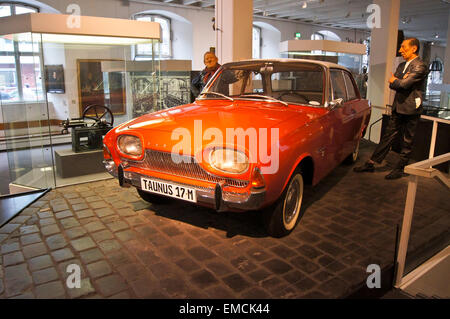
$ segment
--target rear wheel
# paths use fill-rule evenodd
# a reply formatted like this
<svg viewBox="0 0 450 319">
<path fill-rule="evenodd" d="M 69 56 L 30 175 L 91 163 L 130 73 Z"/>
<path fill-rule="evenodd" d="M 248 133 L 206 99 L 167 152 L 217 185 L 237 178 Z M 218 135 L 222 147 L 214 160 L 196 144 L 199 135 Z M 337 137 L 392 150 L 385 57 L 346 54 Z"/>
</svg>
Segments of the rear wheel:
<svg viewBox="0 0 450 319">
<path fill-rule="evenodd" d="M 150 203 L 159 204 L 164 204 L 169 202 L 171 200 L 167 197 L 166 197 L 155 194 L 150 193 L 137 188 L 137 191 L 141 198 L 146 201 Z"/>
<path fill-rule="evenodd" d="M 304 180 L 301 171 L 297 170 L 292 176 L 285 190 L 278 200 L 264 211 L 264 220 L 267 231 L 271 237 L 282 237 L 288 235 L 295 227 L 302 216 L 301 206 L 303 197 L 304 185 Z"/>
</svg>

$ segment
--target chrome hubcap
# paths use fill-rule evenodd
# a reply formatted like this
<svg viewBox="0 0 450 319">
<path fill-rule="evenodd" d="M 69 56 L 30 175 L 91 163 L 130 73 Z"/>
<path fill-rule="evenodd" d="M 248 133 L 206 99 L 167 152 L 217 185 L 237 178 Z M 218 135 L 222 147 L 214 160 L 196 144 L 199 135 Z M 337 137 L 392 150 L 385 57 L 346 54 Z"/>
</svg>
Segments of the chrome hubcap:
<svg viewBox="0 0 450 319">
<path fill-rule="evenodd" d="M 290 230 L 295 226 L 299 213 L 302 199 L 303 191 L 303 180 L 301 175 L 297 174 L 294 178 L 290 184 L 285 198 L 283 216 L 283 222 L 286 229 Z"/>
</svg>

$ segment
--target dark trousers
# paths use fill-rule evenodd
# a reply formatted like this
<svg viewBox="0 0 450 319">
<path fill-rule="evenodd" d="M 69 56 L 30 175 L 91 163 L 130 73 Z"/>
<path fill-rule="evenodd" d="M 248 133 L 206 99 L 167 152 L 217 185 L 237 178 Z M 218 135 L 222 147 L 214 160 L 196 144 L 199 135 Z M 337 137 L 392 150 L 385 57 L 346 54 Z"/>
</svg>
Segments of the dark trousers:
<svg viewBox="0 0 450 319">
<path fill-rule="evenodd" d="M 378 163 L 381 163 L 391 148 L 397 137 L 401 137 L 401 143 L 400 160 L 398 163 L 396 168 L 403 168 L 408 163 L 412 150 L 412 144 L 418 123 L 420 118 L 419 114 L 410 115 L 400 114 L 393 110 L 391 117 L 378 145 L 371 157 L 371 160 Z"/>
</svg>

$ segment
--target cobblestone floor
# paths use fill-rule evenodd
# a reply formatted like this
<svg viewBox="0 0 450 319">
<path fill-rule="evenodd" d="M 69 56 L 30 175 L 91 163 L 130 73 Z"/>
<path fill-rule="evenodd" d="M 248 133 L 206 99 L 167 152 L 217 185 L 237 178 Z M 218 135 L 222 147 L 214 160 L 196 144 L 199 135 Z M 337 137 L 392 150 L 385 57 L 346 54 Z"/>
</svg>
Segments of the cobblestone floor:
<svg viewBox="0 0 450 319">
<path fill-rule="evenodd" d="M 396 224 L 401 224 L 407 187 L 407 178 L 391 181 L 384 180 L 385 172 L 355 174 L 350 166 L 341 165 L 318 185 L 305 193 L 305 215 L 292 234 L 282 239 L 268 238 L 263 229 L 257 212 L 243 214 L 222 213 L 181 203 L 164 206 L 150 205 L 140 199 L 134 189 L 121 189 L 116 180 L 111 180 L 60 188 L 50 192 L 0 229 L 0 298 L 337 298 L 346 296 L 367 279 L 366 266 L 372 264 L 389 265 L 394 257 Z M 420 178 L 410 248 L 415 249 L 437 236 L 449 235 L 450 223 L 448 193 L 435 181 Z M 83 280 L 80 289 L 69 289 L 66 284 L 67 268 L 71 263 L 81 266 Z M 360 162 L 367 159 L 374 146 L 366 143 L 362 146 Z"/>
</svg>

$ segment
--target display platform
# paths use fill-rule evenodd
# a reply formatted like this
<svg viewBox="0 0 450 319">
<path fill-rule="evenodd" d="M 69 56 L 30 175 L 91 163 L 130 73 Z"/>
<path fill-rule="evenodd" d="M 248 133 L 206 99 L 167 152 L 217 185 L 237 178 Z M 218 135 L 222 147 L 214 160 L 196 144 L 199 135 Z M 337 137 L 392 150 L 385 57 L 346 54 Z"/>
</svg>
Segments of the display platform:
<svg viewBox="0 0 450 319">
<path fill-rule="evenodd" d="M 12 219 L 24 209 L 37 200 L 49 191 L 51 189 L 45 189 L 41 190 L 38 190 L 21 194 L 16 194 L 10 195 L 0 196 L 0 228 L 5 224 Z"/>
<path fill-rule="evenodd" d="M 56 171 L 59 177 L 66 178 L 92 174 L 106 172 L 105 168 L 102 162 L 103 160 L 103 151 L 99 150 L 77 153 L 73 152 L 72 149 L 66 149 L 62 150 L 55 150 L 55 159 Z"/>
</svg>

